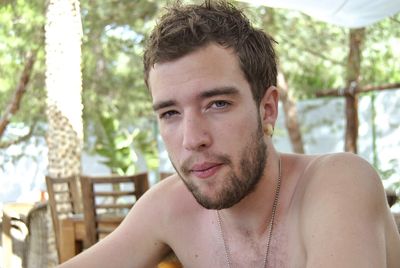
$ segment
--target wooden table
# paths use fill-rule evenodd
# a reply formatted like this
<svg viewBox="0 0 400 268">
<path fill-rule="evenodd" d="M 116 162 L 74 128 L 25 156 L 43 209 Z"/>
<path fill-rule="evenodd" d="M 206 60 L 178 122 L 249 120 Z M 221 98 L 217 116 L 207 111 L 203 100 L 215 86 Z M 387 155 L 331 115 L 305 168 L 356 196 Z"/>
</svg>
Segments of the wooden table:
<svg viewBox="0 0 400 268">
<path fill-rule="evenodd" d="M 76 214 L 60 220 L 59 255 L 60 263 L 64 262 L 78 254 L 83 250 L 85 246 L 86 232 L 83 214 Z M 121 221 L 107 224 L 109 228 L 113 229 L 117 228 L 120 223 L 123 219 L 121 217 Z"/>
<path fill-rule="evenodd" d="M 26 219 L 30 210 L 33 208 L 34 204 L 30 203 L 7 203 L 3 205 L 2 230 L 2 236 L 3 258 L 3 263 L 4 267 L 12 267 L 12 257 L 13 253 L 12 244 L 11 229 L 19 225 L 16 223 L 21 223 L 25 226 L 27 231 L 26 223 Z"/>
<path fill-rule="evenodd" d="M 76 215 L 70 216 L 64 219 L 60 220 L 59 248 L 59 258 L 61 263 L 73 257 L 79 253 L 83 250 L 83 246 L 86 235 L 85 227 L 83 218 L 83 214 L 78 214 Z"/>
<path fill-rule="evenodd" d="M 60 223 L 60 246 L 59 250 L 60 258 L 60 263 L 64 262 L 78 254 L 83 250 L 86 237 L 86 233 L 83 216 L 82 214 L 76 214 L 61 220 Z M 173 252 L 166 257 L 167 258 L 158 264 L 158 268 L 179 268 L 183 267 L 178 260 Z M 108 223 L 108 227 L 116 228 L 120 223 L 113 223 L 113 226 Z"/>
</svg>

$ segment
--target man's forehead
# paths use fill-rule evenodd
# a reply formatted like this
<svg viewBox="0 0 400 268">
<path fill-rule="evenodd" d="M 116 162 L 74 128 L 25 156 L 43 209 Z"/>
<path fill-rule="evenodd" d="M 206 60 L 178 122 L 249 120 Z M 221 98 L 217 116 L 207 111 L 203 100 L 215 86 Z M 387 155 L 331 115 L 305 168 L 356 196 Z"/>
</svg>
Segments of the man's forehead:
<svg viewBox="0 0 400 268">
<path fill-rule="evenodd" d="M 244 89 L 249 91 L 250 87 L 240 66 L 237 56 L 232 51 L 232 49 L 222 47 L 218 45 L 209 45 L 201 49 L 199 49 L 180 58 L 172 61 L 156 63 L 149 69 L 148 82 L 149 89 L 154 103 L 171 99 L 178 99 L 180 100 L 204 97 L 208 94 L 214 94 L 216 89 L 236 88 L 237 91 Z"/>
<path fill-rule="evenodd" d="M 235 52 L 233 48 L 223 46 L 213 42 L 211 42 L 194 50 L 175 59 L 169 60 L 164 60 L 159 62 L 155 62 L 149 69 L 148 74 L 149 81 L 152 75 L 156 71 L 164 71 L 170 69 L 170 67 L 176 63 L 180 63 L 183 67 L 192 67 L 202 63 L 217 60 L 219 60 L 226 63 L 230 63 L 230 66 L 235 65 L 239 66 L 239 57 Z M 209 64 L 207 69 L 213 70 L 213 65 Z"/>
</svg>

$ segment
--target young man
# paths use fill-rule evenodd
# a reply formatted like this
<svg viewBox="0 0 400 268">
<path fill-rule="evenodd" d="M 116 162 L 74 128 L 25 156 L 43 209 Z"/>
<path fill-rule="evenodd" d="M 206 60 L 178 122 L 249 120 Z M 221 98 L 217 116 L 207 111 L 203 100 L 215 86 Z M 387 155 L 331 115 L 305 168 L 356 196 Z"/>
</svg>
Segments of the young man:
<svg viewBox="0 0 400 268">
<path fill-rule="evenodd" d="M 150 38 L 144 57 L 145 79 L 153 99 L 154 109 L 159 119 L 160 130 L 172 163 L 177 173 L 151 188 L 135 205 L 119 228 L 103 240 L 61 267 L 154 267 L 172 249 L 185 267 L 361 267 L 400 267 L 400 240 L 396 226 L 387 204 L 380 178 L 368 163 L 355 155 L 346 153 L 316 156 L 283 154 L 276 151 L 271 140 L 274 125 L 277 118 L 278 92 L 276 88 L 276 61 L 271 38 L 261 31 L 253 28 L 243 14 L 230 4 L 207 2 L 201 5 L 173 7 L 163 16 Z"/>
</svg>

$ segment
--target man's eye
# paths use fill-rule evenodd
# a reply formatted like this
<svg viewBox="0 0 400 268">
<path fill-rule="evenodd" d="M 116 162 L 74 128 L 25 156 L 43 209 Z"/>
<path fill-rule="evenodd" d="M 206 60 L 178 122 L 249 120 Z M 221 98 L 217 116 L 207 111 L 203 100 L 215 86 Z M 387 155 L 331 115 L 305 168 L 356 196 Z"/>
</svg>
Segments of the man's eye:
<svg viewBox="0 0 400 268">
<path fill-rule="evenodd" d="M 178 113 L 177 111 L 171 110 L 172 111 L 167 111 L 160 114 L 159 117 L 161 119 L 169 119 L 175 115 L 179 114 Z"/>
<path fill-rule="evenodd" d="M 222 109 L 227 107 L 231 104 L 230 103 L 226 101 L 218 100 L 219 101 L 215 101 L 211 104 L 211 108 Z"/>
</svg>

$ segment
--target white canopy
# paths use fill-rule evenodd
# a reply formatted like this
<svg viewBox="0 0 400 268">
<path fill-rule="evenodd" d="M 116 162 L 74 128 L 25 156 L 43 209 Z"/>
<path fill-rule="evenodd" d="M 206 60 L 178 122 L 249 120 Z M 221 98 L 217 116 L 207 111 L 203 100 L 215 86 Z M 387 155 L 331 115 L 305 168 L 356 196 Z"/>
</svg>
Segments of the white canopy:
<svg viewBox="0 0 400 268">
<path fill-rule="evenodd" d="M 400 12 L 400 0 L 242 0 L 243 2 L 247 2 L 256 5 L 263 5 L 271 7 L 293 9 L 298 10 L 315 18 L 335 25 L 353 28 L 358 28 L 367 26 L 387 17 L 388 17 Z"/>
</svg>

